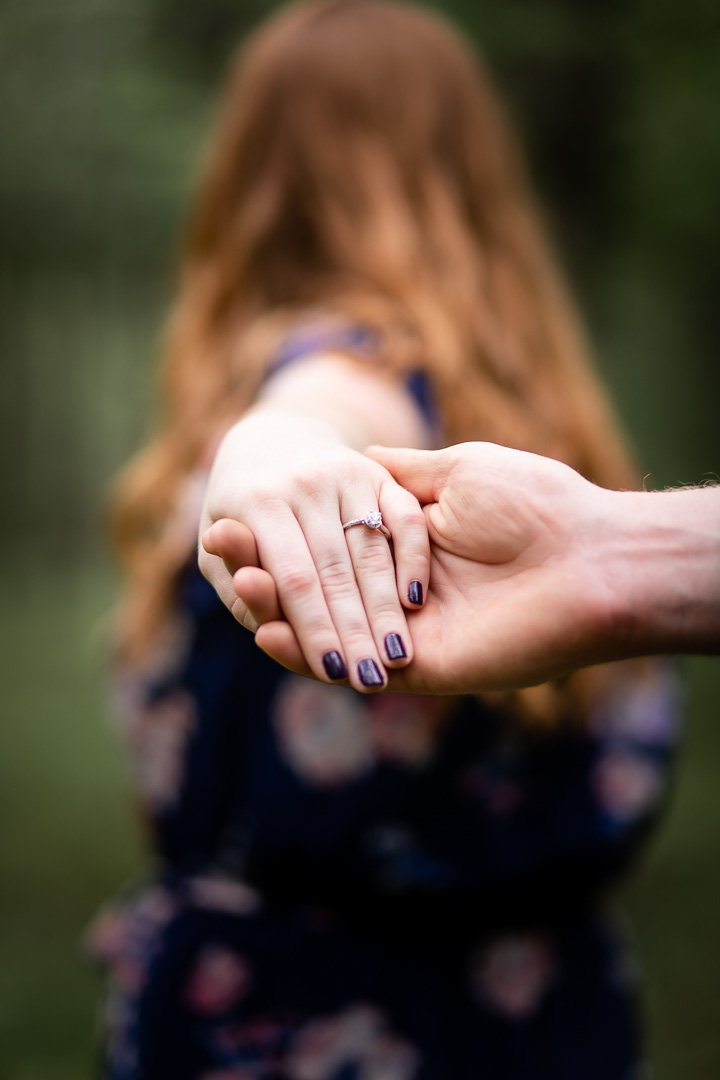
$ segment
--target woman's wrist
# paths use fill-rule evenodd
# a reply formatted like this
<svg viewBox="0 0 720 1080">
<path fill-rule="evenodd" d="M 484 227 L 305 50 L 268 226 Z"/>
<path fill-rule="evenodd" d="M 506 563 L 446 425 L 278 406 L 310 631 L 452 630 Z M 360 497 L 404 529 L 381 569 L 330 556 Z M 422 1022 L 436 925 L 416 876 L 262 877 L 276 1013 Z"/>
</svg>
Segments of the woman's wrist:
<svg viewBox="0 0 720 1080">
<path fill-rule="evenodd" d="M 233 426 L 229 431 L 238 439 L 258 440 L 265 443 L 269 438 L 280 443 L 291 442 L 295 440 L 303 441 L 309 438 L 316 439 L 325 439 L 335 443 L 344 441 L 342 433 L 330 419 L 310 412 L 302 408 L 295 408 L 283 403 L 276 403 L 271 400 L 260 402 L 252 406 Z"/>
</svg>

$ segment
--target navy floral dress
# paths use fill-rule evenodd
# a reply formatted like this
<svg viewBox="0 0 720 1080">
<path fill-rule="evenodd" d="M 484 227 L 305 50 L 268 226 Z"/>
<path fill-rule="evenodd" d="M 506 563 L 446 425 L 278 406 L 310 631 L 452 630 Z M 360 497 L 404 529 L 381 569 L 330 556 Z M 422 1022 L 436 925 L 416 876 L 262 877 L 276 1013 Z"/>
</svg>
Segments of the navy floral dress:
<svg viewBox="0 0 720 1080">
<path fill-rule="evenodd" d="M 476 697 L 365 696 L 289 674 L 259 651 L 192 565 L 180 580 L 173 624 L 153 660 L 119 680 L 120 712 L 155 856 L 149 877 L 99 914 L 90 937 L 110 972 L 104 1075 L 109 1080 L 599 1080 L 628 1080 L 641 1077 L 632 963 L 617 918 L 607 912 L 606 889 L 634 859 L 663 803 L 677 734 L 677 694 L 672 675 L 661 662 L 634 671 L 597 703 L 588 721 L 547 730 L 523 726 Z"/>
</svg>

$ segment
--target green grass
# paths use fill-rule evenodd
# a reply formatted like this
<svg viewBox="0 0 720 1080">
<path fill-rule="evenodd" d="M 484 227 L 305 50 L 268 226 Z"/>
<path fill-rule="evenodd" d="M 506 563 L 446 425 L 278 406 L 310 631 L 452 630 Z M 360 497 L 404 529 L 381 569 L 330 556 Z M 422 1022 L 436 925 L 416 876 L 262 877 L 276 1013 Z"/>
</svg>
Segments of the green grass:
<svg viewBox="0 0 720 1080">
<path fill-rule="evenodd" d="M 0 739 L 0 814 L 4 826 L 0 851 L 0 1071 L 3 1080 L 81 1080 L 92 1075 L 94 1015 L 99 987 L 97 976 L 83 961 L 78 939 L 97 905 L 133 872 L 139 861 L 116 741 L 107 723 L 102 691 L 98 628 L 113 596 L 111 583 L 101 572 L 62 577 L 45 571 L 30 583 L 0 582 L 0 646 L 6 671 Z M 713 1080 L 720 1075 L 720 923 L 716 917 L 720 906 L 720 729 L 715 718 L 720 689 L 720 662 L 699 660 L 689 663 L 689 725 L 687 745 L 675 798 L 662 831 L 643 866 L 626 889 L 626 900 L 644 971 L 655 1080 Z"/>
</svg>

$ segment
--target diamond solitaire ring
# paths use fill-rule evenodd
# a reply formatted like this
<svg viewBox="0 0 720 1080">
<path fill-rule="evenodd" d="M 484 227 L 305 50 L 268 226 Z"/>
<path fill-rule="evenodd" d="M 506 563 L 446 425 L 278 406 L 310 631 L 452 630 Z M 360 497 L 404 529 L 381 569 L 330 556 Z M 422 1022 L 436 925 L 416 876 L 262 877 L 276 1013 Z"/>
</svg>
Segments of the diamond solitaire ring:
<svg viewBox="0 0 720 1080">
<path fill-rule="evenodd" d="M 364 517 L 353 519 L 343 524 L 343 530 L 346 530 L 354 526 L 363 525 L 371 529 L 379 531 L 383 534 L 388 541 L 392 538 L 389 530 L 383 523 L 382 515 L 379 510 L 369 511 Z"/>
</svg>

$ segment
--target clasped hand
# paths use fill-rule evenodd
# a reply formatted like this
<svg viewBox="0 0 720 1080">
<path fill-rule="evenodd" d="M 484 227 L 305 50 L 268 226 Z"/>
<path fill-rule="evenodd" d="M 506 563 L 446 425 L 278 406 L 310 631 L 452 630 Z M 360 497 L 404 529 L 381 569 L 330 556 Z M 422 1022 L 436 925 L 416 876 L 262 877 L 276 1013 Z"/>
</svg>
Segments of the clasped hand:
<svg viewBox="0 0 720 1080">
<path fill-rule="evenodd" d="M 273 529 L 257 530 L 261 514 L 219 502 L 213 506 L 216 522 L 201 538 L 201 566 L 215 585 L 219 563 L 225 575 L 220 594 L 239 620 L 255 631 L 257 644 L 280 663 L 298 673 L 326 678 L 317 654 L 339 640 L 348 657 L 360 656 L 357 648 L 347 652 L 350 642 L 375 643 L 374 659 L 382 655 L 383 636 L 404 616 L 392 591 L 390 553 L 382 538 L 364 529 L 352 529 L 344 537 L 336 522 L 365 512 L 371 495 L 376 498 L 393 532 L 398 592 L 402 598 L 412 577 L 428 583 L 424 605 L 404 614 L 412 640 L 404 638 L 408 655 L 403 663 L 386 664 L 389 689 L 431 693 L 458 693 L 511 688 L 540 682 L 600 658 L 597 641 L 613 618 L 616 607 L 591 541 L 602 527 L 604 503 L 615 494 L 596 487 L 560 462 L 486 443 L 472 443 L 435 452 L 370 448 L 365 469 L 360 455 L 333 454 L 324 473 L 335 495 L 317 496 L 312 509 L 295 510 L 296 526 L 287 525 L 290 509 L 283 510 L 284 534 L 295 535 L 294 545 L 268 542 Z M 298 481 L 301 499 L 311 486 L 306 478 Z M 425 568 L 427 536 L 431 540 L 429 576 Z M 423 527 L 417 517 L 417 504 L 423 505 Z M 334 574 L 342 566 L 341 588 Z"/>
</svg>

